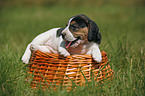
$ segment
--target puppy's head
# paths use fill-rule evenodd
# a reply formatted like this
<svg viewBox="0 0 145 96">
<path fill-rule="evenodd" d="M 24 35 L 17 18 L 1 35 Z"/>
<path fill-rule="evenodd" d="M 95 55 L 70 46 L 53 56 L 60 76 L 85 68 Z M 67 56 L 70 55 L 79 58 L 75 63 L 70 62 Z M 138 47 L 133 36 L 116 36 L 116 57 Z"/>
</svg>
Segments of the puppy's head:
<svg viewBox="0 0 145 96">
<path fill-rule="evenodd" d="M 67 41 L 68 45 L 69 48 L 69 46 L 71 47 L 75 47 L 79 45 L 81 43 L 87 40 L 90 42 L 95 42 L 99 44 L 101 43 L 101 35 L 99 31 L 99 29 L 96 23 L 88 18 L 87 16 L 80 14 L 82 15 L 78 15 L 71 18 L 70 19 L 66 27 L 64 29 L 63 28 L 61 33 L 63 38 L 63 39 Z"/>
</svg>

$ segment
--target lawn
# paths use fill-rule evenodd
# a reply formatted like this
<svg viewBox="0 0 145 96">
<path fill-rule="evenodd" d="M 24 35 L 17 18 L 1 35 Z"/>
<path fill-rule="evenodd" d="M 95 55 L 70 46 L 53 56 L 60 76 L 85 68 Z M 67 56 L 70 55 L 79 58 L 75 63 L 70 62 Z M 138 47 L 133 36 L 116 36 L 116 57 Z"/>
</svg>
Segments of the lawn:
<svg viewBox="0 0 145 96">
<path fill-rule="evenodd" d="M 39 96 L 39 95 L 44 96 L 44 95 L 51 96 L 95 96 L 112 96 L 116 95 L 127 96 L 144 96 L 145 94 L 145 42 L 145 12 L 142 10 L 145 10 L 145 7 L 141 6 L 129 6 L 107 5 L 102 6 L 86 6 L 76 7 L 70 6 L 72 7 L 64 6 L 49 6 L 51 7 L 42 6 L 36 7 L 38 6 L 10 7 L 1 7 L 0 10 L 0 96 L 30 96 L 34 95 Z M 30 84 L 25 82 L 26 75 L 27 65 L 23 64 L 21 60 L 20 60 L 28 43 L 30 43 L 33 38 L 39 34 L 48 30 L 52 28 L 59 27 L 64 27 L 71 16 L 78 15 L 79 14 L 84 14 L 91 18 L 91 19 L 97 23 L 101 32 L 102 36 L 102 41 L 100 47 L 100 49 L 107 52 L 109 61 L 111 66 L 115 73 L 113 80 L 105 83 L 97 87 L 89 85 L 90 86 L 78 87 L 73 93 L 72 91 L 68 92 L 66 90 L 48 91 L 44 91 L 40 89 L 31 89 Z M 110 85 L 107 84 L 110 83 Z"/>
</svg>

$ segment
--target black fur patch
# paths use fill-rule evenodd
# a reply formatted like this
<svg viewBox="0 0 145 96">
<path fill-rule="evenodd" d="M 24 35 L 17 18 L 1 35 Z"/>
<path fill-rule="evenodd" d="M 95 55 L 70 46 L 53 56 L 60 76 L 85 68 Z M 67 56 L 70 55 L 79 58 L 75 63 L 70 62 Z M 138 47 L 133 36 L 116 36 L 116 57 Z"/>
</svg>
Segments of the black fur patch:
<svg viewBox="0 0 145 96">
<path fill-rule="evenodd" d="M 97 25 L 94 21 L 91 21 L 89 24 L 89 30 L 88 37 L 88 41 L 91 41 L 89 42 L 94 41 L 96 43 L 100 44 L 101 42 L 101 35 L 99 29 Z"/>
<path fill-rule="evenodd" d="M 71 20 L 76 22 L 76 25 L 77 23 L 79 27 L 82 28 L 86 27 L 87 25 L 86 21 L 82 18 L 79 16 L 75 17 L 73 17 L 75 18 Z"/>
<path fill-rule="evenodd" d="M 79 25 L 80 27 L 83 28 L 87 26 L 88 28 L 88 37 L 87 37 L 89 42 L 94 41 L 96 43 L 100 44 L 101 42 L 101 35 L 98 27 L 96 23 L 86 16 L 82 14 L 81 15 L 77 15 L 73 17 L 75 18 L 71 20 L 74 21 L 78 24 L 78 25 L 74 25 L 76 26 L 72 25 L 70 25 L 71 29 L 73 29 L 73 27 L 75 28 L 76 27 Z"/>
<path fill-rule="evenodd" d="M 61 28 L 57 30 L 57 34 L 56 37 L 60 37 L 62 34 L 62 30 L 63 32 L 64 28 Z"/>
</svg>

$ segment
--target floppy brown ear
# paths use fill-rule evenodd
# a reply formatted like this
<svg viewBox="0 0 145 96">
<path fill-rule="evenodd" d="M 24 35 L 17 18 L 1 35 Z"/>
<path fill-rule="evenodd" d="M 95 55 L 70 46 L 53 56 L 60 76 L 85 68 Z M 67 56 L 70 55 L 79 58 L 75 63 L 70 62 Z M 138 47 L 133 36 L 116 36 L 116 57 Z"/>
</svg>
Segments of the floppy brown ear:
<svg viewBox="0 0 145 96">
<path fill-rule="evenodd" d="M 88 40 L 89 42 L 94 41 L 96 43 L 100 44 L 101 42 L 101 35 L 98 27 L 97 24 L 85 15 L 83 14 L 79 14 L 81 15 L 77 15 L 79 16 L 85 20 L 88 26 Z"/>
<path fill-rule="evenodd" d="M 57 30 L 57 34 L 56 37 L 57 37 L 61 36 L 62 32 L 65 28 L 61 28 Z"/>
<path fill-rule="evenodd" d="M 88 23 L 88 28 L 89 28 L 88 32 L 89 30 L 88 35 L 88 40 L 89 42 L 94 41 L 96 43 L 100 44 L 101 42 L 101 35 L 99 29 L 97 25 L 94 21 L 92 21 Z"/>
</svg>

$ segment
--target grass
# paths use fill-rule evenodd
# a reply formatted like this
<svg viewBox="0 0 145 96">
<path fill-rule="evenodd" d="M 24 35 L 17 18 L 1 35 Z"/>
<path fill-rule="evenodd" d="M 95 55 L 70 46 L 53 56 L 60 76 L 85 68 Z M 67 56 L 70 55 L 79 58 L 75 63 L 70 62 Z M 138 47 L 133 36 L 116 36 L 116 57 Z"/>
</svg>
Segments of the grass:
<svg viewBox="0 0 145 96">
<path fill-rule="evenodd" d="M 23 95 L 29 96 L 33 95 L 40 96 L 38 95 L 57 96 L 94 96 L 99 95 L 97 96 L 103 95 L 112 96 L 116 95 L 127 96 L 145 96 L 145 74 L 144 76 L 145 70 L 145 55 L 144 51 L 145 47 L 145 13 L 144 14 L 145 7 L 141 6 L 129 6 L 105 5 L 106 6 L 76 7 L 57 6 L 45 7 L 38 7 L 34 6 L 24 7 L 2 7 L 0 10 L 0 19 L 1 17 L 0 24 L 0 95 L 3 96 L 25 96 Z M 27 45 L 34 37 L 43 32 L 51 28 L 58 27 L 62 27 L 66 24 L 70 17 L 78 14 L 82 14 L 82 13 L 86 15 L 96 22 L 100 29 L 102 36 L 102 42 L 99 49 L 106 51 L 112 68 L 115 72 L 115 76 L 113 81 L 107 82 L 98 87 L 92 85 L 92 83 L 89 83 L 89 86 L 78 86 L 75 91 L 68 92 L 60 89 L 56 91 L 47 92 L 49 91 L 44 91 L 40 89 L 35 90 L 30 88 L 29 83 L 26 83 L 25 81 L 27 66 L 23 64 L 20 59 L 23 54 L 25 49 Z M 111 82 L 110 86 L 107 84 Z"/>
</svg>

